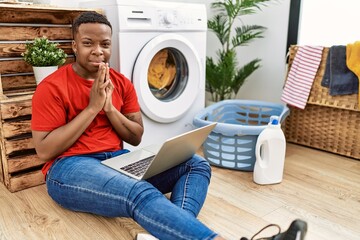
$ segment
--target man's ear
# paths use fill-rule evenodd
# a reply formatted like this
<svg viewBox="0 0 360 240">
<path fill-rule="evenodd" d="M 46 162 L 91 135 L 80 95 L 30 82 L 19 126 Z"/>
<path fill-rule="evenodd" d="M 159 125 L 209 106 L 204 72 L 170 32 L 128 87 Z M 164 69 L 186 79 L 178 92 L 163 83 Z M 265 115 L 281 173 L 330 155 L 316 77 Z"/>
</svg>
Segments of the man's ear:
<svg viewBox="0 0 360 240">
<path fill-rule="evenodd" d="M 75 55 L 77 54 L 77 46 L 75 40 L 72 40 L 72 49 Z"/>
</svg>

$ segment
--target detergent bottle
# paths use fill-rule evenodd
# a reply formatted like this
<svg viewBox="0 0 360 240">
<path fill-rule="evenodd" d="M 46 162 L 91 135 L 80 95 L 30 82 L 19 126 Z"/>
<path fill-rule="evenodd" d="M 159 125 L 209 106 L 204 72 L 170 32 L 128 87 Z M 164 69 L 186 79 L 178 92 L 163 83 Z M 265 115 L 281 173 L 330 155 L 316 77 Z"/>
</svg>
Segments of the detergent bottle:
<svg viewBox="0 0 360 240">
<path fill-rule="evenodd" d="M 253 173 L 253 179 L 255 183 L 263 185 L 270 184 L 280 183 L 282 181 L 284 168 L 286 146 L 286 142 L 284 134 L 281 128 L 281 124 L 279 122 L 279 116 L 271 116 L 270 121 L 266 127 L 259 135 L 256 143 L 255 152 L 256 160 Z"/>
</svg>

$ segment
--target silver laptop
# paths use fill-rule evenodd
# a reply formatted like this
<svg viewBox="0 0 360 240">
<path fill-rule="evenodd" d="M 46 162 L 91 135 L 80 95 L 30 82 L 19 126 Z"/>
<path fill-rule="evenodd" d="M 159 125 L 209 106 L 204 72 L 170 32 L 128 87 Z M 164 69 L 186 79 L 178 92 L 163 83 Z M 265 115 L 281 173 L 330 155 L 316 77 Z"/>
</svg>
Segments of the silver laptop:
<svg viewBox="0 0 360 240">
<path fill-rule="evenodd" d="M 169 169 L 187 160 L 193 156 L 203 143 L 217 123 L 213 123 L 206 126 L 190 131 L 169 139 L 164 142 L 161 146 L 157 145 L 152 145 L 135 150 L 131 152 L 102 161 L 101 163 L 138 180 L 147 179 L 153 176 Z"/>
</svg>

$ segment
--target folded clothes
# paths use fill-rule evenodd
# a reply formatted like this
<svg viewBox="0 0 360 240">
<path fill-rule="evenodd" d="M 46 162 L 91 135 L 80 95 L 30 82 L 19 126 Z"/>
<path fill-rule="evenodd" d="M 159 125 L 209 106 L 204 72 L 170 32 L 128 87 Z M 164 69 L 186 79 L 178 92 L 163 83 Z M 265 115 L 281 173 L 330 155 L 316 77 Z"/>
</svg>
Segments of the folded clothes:
<svg viewBox="0 0 360 240">
<path fill-rule="evenodd" d="M 323 77 L 321 82 L 321 86 L 329 88 L 330 84 L 330 58 L 331 48 L 330 48 L 326 59 L 326 63 Z"/>
<path fill-rule="evenodd" d="M 360 77 L 360 64 L 359 66 L 360 60 L 360 41 L 357 41 L 352 44 L 347 44 L 346 49 L 346 63 L 349 69 L 353 72 L 359 77 Z"/>
<path fill-rule="evenodd" d="M 356 41 L 355 43 L 351 44 L 347 44 L 346 49 L 346 63 L 348 68 L 354 73 L 355 73 L 358 79 L 359 82 L 360 78 L 360 41 Z M 360 88 L 358 91 L 358 97 L 359 109 L 360 107 Z M 358 84 L 358 89 L 360 86 L 360 84 Z"/>
<path fill-rule="evenodd" d="M 307 103 L 308 98 L 317 72 L 319 67 L 322 56 L 323 47 L 319 46 L 299 46 L 288 74 L 281 98 L 282 101 L 297 108 L 304 109 Z"/>
<path fill-rule="evenodd" d="M 346 46 L 338 45 L 340 46 L 332 46 L 329 50 L 330 59 L 329 68 L 330 75 L 329 80 L 330 78 L 329 85 L 329 93 L 331 96 L 340 95 L 354 94 L 358 93 L 358 86 L 359 82 L 357 76 L 347 67 L 346 60 Z"/>
</svg>

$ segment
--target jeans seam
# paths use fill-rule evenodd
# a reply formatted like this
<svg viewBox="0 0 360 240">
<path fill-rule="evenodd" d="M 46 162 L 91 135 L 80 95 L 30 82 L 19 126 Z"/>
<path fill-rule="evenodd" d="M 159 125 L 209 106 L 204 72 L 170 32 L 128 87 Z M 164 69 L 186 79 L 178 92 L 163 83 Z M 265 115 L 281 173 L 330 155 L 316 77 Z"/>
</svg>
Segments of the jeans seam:
<svg viewBox="0 0 360 240">
<path fill-rule="evenodd" d="M 190 174 L 192 171 L 192 167 L 190 166 L 188 167 L 190 168 L 186 176 L 186 178 L 184 186 L 185 186 L 184 189 L 183 195 L 184 197 L 182 201 L 181 207 L 183 210 L 184 206 L 186 197 L 187 189 L 188 181 Z"/>
<path fill-rule="evenodd" d="M 117 196 L 119 195 L 112 194 L 109 192 L 102 192 L 96 191 L 91 189 L 78 186 L 73 185 L 65 184 L 53 179 L 49 179 L 46 181 L 50 181 L 56 184 L 60 187 L 65 187 L 70 188 L 74 190 L 82 190 L 82 191 L 90 193 L 99 195 L 100 196 L 106 196 L 110 197 L 114 199 L 118 199 L 125 202 L 126 204 L 130 204 L 129 203 L 128 199 L 127 199 L 123 197 Z"/>
</svg>

